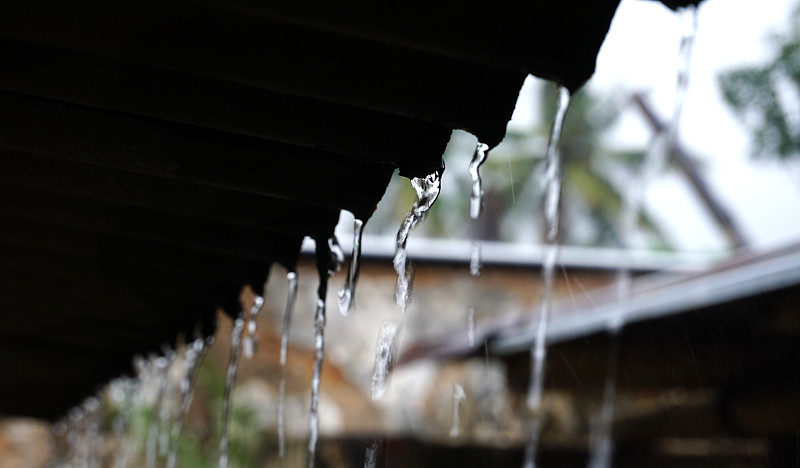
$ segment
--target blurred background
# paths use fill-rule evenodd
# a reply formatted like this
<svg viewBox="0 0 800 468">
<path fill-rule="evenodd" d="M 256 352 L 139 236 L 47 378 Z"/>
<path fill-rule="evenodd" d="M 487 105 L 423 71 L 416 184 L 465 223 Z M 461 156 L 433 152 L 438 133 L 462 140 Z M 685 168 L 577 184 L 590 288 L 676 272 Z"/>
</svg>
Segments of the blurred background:
<svg viewBox="0 0 800 468">
<path fill-rule="evenodd" d="M 652 140 L 672 116 L 682 25 L 679 17 L 654 1 L 623 0 L 600 54 L 594 78 L 573 98 L 562 136 L 563 180 L 559 241 L 563 246 L 555 291 L 562 302 L 601 301 L 623 267 L 636 275 L 700 275 L 724 261 L 772 252 L 800 243 L 800 5 L 795 1 L 706 0 L 700 7 L 688 89 L 674 154 L 645 187 L 642 209 L 633 233 L 622 232 L 620 220 L 625 199 L 634 193 Z M 401 315 L 392 298 L 396 276 L 391 263 L 394 234 L 416 198 L 408 180 L 396 175 L 365 229 L 363 262 L 353 317 L 339 315 L 335 295 L 344 283 L 344 270 L 334 275 L 328 294 L 327 348 L 322 377 L 320 466 L 364 466 L 365 449 L 378 440 L 385 466 L 518 466 L 525 437 L 524 395 L 527 377 L 514 360 L 493 355 L 482 332 L 535 317 L 539 303 L 543 232 L 541 172 L 557 91 L 553 84 L 529 77 L 522 90 L 504 142 L 491 151 L 482 171 L 485 209 L 475 222 L 467 214 L 471 184 L 467 168 L 478 139 L 455 130 L 446 151 L 442 193 L 425 222 L 412 233 L 408 248 L 417 270 L 411 307 Z M 0 419 L 0 464 L 4 467 L 77 466 L 90 462 L 98 466 L 163 466 L 167 459 L 166 436 L 178 410 L 177 400 L 186 347 L 179 344 L 167 364 L 143 366 L 137 382 L 150 390 L 131 396 L 122 380 L 99 395 L 79 424 L 51 424 L 27 419 Z M 233 466 L 302 466 L 306 455 L 313 349 L 314 291 L 318 283 L 310 244 L 298 267 L 299 292 L 288 357 L 286 413 L 287 452 L 284 461 L 277 456 L 280 333 L 287 293 L 285 271 L 275 265 L 267 285 L 266 305 L 259 317 L 259 346 L 253 359 L 242 359 L 233 398 L 231 454 Z M 617 398 L 617 421 L 639 421 L 629 427 L 615 425 L 615 432 L 648 449 L 665 466 L 782 466 L 779 443 L 798 426 L 740 434 L 722 427 L 725 417 L 708 410 L 723 401 L 721 387 L 679 384 L 664 389 L 655 376 L 650 383 Z M 220 314 L 216 341 L 200 368 L 192 406 L 178 444 L 180 466 L 217 466 L 220 418 L 231 331 L 230 319 Z M 588 376 L 583 391 L 550 389 L 545 396 L 544 456 L 559 458 L 553 466 L 584 465 L 593 423 L 601 403 L 602 376 L 593 387 Z M 394 369 L 385 397 L 375 400 L 369 394 L 382 325 L 398 325 L 399 353 L 422 350 Z M 689 408 L 704 408 L 692 416 L 697 430 L 662 434 L 652 428 L 675 424 Z M 484 266 L 480 276 L 469 275 L 471 240 L 484 240 Z M 352 217 L 343 212 L 337 235 L 347 255 L 352 241 Z M 601 377 L 606 369 L 604 341 L 584 357 Z M 447 360 L 417 343 L 456 342 Z M 797 406 L 797 393 L 770 408 L 789 410 Z M 782 305 L 792 318 L 797 305 Z M 569 361 L 557 351 L 550 359 Z"/>
</svg>

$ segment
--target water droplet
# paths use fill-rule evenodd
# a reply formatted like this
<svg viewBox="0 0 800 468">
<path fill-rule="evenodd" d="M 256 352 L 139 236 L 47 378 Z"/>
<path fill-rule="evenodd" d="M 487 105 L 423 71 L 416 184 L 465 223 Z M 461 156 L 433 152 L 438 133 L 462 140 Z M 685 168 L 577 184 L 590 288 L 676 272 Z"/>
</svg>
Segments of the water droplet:
<svg viewBox="0 0 800 468">
<path fill-rule="evenodd" d="M 257 317 L 259 312 L 263 307 L 265 301 L 262 296 L 255 296 L 254 303 L 249 312 L 249 317 L 247 325 L 247 334 L 243 341 L 243 350 L 245 357 L 249 358 L 253 357 L 257 348 Z"/>
<path fill-rule="evenodd" d="M 400 328 L 397 323 L 387 321 L 381 324 L 380 332 L 376 349 L 375 365 L 372 377 L 371 388 L 371 395 L 373 400 L 378 400 L 383 397 L 387 388 L 387 380 L 393 365 L 396 355 L 398 344 L 398 332 Z"/>
<path fill-rule="evenodd" d="M 473 347 L 475 344 L 475 315 L 476 311 L 475 307 L 470 307 L 468 310 L 468 342 L 470 347 Z"/>
<path fill-rule="evenodd" d="M 459 407 L 466 404 L 466 395 L 462 386 L 457 383 L 453 383 L 453 417 L 449 435 L 454 438 L 460 434 L 460 424 Z"/>
</svg>

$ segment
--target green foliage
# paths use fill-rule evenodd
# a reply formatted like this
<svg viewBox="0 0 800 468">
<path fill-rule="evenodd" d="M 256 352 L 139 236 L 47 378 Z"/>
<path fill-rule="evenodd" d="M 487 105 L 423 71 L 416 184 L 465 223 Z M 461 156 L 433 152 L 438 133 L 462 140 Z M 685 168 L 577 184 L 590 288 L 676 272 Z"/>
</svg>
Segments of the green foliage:
<svg viewBox="0 0 800 468">
<path fill-rule="evenodd" d="M 750 129 L 752 140 L 752 153 L 754 157 L 783 159 L 800 157 L 800 125 L 797 113 L 800 108 L 800 103 L 795 100 L 800 94 L 800 7 L 795 9 L 791 21 L 789 34 L 772 37 L 773 52 L 771 57 L 764 66 L 742 68 L 725 73 L 719 77 L 720 86 L 725 100 Z"/>
</svg>

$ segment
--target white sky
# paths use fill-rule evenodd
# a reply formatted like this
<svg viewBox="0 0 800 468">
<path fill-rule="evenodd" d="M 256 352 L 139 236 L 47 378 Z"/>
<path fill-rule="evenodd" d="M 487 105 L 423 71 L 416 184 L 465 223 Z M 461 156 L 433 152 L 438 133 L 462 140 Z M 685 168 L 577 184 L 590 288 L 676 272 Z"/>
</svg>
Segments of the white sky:
<svg viewBox="0 0 800 468">
<path fill-rule="evenodd" d="M 689 88 L 681 122 L 680 137 L 685 147 L 705 163 L 705 174 L 717 195 L 728 207 L 752 242 L 761 246 L 774 245 L 800 239 L 800 161 L 791 167 L 772 162 L 748 160 L 748 133 L 729 112 L 719 95 L 717 77 L 720 72 L 739 66 L 764 62 L 769 49 L 766 39 L 770 33 L 787 28 L 789 14 L 795 3 L 787 0 L 708 0 L 700 6 L 698 31 L 693 55 Z M 681 24 L 678 17 L 659 3 L 639 0 L 623 0 L 598 58 L 597 72 L 588 85 L 600 96 L 623 90 L 644 91 L 663 117 L 671 115 L 675 84 Z M 687 250 L 716 250 L 725 247 L 725 242 L 679 177 L 666 176 L 655 182 L 648 192 L 647 202 L 651 213 L 659 219 L 663 229 L 678 247 Z M 630 110 L 614 133 L 614 141 L 621 146 L 641 144 L 650 137 L 636 111 Z M 523 92 L 514 120 L 529 121 L 533 114 L 529 106 L 533 100 L 528 92 Z"/>
</svg>

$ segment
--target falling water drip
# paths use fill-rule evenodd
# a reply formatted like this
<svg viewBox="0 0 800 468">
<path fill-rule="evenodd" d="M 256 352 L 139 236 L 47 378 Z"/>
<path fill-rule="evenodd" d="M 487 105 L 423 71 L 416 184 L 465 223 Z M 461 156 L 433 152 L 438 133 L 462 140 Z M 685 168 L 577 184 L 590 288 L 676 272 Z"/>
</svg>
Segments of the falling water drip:
<svg viewBox="0 0 800 468">
<path fill-rule="evenodd" d="M 464 389 L 459 383 L 453 383 L 453 417 L 449 435 L 453 438 L 458 436 L 460 432 L 460 426 L 459 407 L 465 405 L 466 401 L 466 395 Z"/>
<path fill-rule="evenodd" d="M 165 345 L 163 351 L 168 363 L 164 376 L 166 383 L 163 388 L 163 393 L 160 399 L 158 407 L 158 419 L 159 417 L 158 432 L 159 436 L 158 441 L 159 452 L 158 453 L 160 457 L 166 457 L 170 449 L 170 443 L 171 441 L 168 428 L 172 413 L 171 408 L 170 395 L 172 392 L 172 380 L 170 377 L 170 373 L 173 367 L 177 355 L 176 351 Z"/>
<path fill-rule="evenodd" d="M 475 307 L 470 307 L 468 310 L 468 342 L 470 347 L 473 347 L 475 344 L 475 315 L 476 311 Z"/>
<path fill-rule="evenodd" d="M 587 468 L 610 468 L 613 452 L 613 441 L 611 434 L 614 412 L 614 403 L 616 387 L 620 345 L 618 335 L 616 331 L 612 336 L 610 345 L 602 405 L 594 428 L 590 436 L 591 444 L 591 451 L 589 460 Z"/>
<path fill-rule="evenodd" d="M 192 400 L 193 391 L 199 369 L 210 347 L 214 341 L 213 335 L 205 338 L 198 337 L 185 349 L 185 372 L 180 383 L 180 406 L 175 420 L 172 427 L 171 436 L 171 442 L 167 465 L 168 468 L 176 468 L 178 457 L 178 447 L 177 440 L 181 435 L 185 418 Z"/>
<path fill-rule="evenodd" d="M 279 392 L 278 421 L 279 449 L 279 456 L 282 460 L 285 454 L 285 409 L 287 361 L 288 343 L 294 306 L 296 300 L 298 287 L 297 274 L 294 270 L 287 273 L 288 289 L 288 293 L 285 313 L 284 314 L 281 341 L 280 357 L 281 373 Z"/>
<path fill-rule="evenodd" d="M 437 171 L 423 178 L 413 178 L 411 183 L 417 195 L 417 200 L 405 218 L 397 234 L 395 255 L 393 259 L 394 268 L 398 275 L 395 293 L 395 301 L 404 313 L 410 300 L 412 275 L 407 263 L 407 255 L 406 248 L 410 231 L 423 221 L 431 207 L 435 202 L 440 192 L 441 184 L 441 171 Z"/>
<path fill-rule="evenodd" d="M 381 444 L 380 440 L 373 440 L 366 449 L 365 456 L 364 468 L 377 468 L 377 459 L 380 452 Z"/>
<path fill-rule="evenodd" d="M 317 290 L 316 308 L 314 317 L 315 345 L 315 357 L 311 389 L 311 404 L 309 418 L 309 424 L 310 434 L 308 446 L 308 468 L 313 468 L 315 464 L 315 458 L 319 435 L 319 415 L 318 411 L 320 390 L 320 381 L 324 355 L 324 334 L 326 322 L 326 309 L 325 302 L 329 278 L 333 273 L 336 266 L 341 264 L 338 253 L 333 247 L 338 245 L 335 241 L 335 236 L 328 240 L 327 249 L 324 244 L 318 240 L 316 246 L 317 267 L 319 276 L 319 284 Z"/>
<path fill-rule="evenodd" d="M 531 380 L 527 397 L 527 405 L 532 414 L 532 419 L 529 429 L 529 438 L 525 453 L 524 468 L 532 468 L 536 466 L 535 461 L 541 425 L 540 411 L 544 377 L 544 366 L 546 359 L 546 337 L 552 300 L 551 296 L 555 266 L 558 254 L 558 247 L 557 243 L 559 220 L 560 184 L 561 186 L 559 143 L 563 124 L 570 100 L 570 91 L 562 85 L 559 89 L 559 98 L 557 110 L 552 124 L 546 153 L 545 180 L 545 200 L 544 209 L 547 229 L 545 252 L 542 268 L 543 285 L 541 302 L 534 346 L 531 349 Z"/>
<path fill-rule="evenodd" d="M 470 198 L 470 219 L 477 220 L 481 213 L 483 192 L 481 186 L 480 166 L 485 162 L 489 148 L 488 145 L 478 142 L 473 156 L 469 166 L 469 172 L 472 182 L 472 190 Z M 476 276 L 480 274 L 481 266 L 481 245 L 479 239 L 474 239 L 471 245 L 470 266 L 470 271 L 471 275 Z"/>
<path fill-rule="evenodd" d="M 354 219 L 354 229 L 353 246 L 351 260 L 348 268 L 346 284 L 338 293 L 340 313 L 345 316 L 353 315 L 355 308 L 355 290 L 359 274 L 360 266 L 361 250 L 364 222 L 359 219 Z"/>
<path fill-rule="evenodd" d="M 76 407 L 70 410 L 68 416 L 68 426 L 67 441 L 71 453 L 70 456 L 72 466 L 86 466 L 88 461 L 88 455 L 84 449 L 85 441 L 84 429 L 85 425 L 85 417 L 83 409 Z"/>
<path fill-rule="evenodd" d="M 345 254 L 339 243 L 337 236 L 334 233 L 327 241 L 331 263 L 328 267 L 331 273 L 339 271 L 344 263 L 345 259 Z"/>
<path fill-rule="evenodd" d="M 231 344 L 229 362 L 226 375 L 226 384 L 223 401 L 222 418 L 222 424 L 220 442 L 220 449 L 219 468 L 227 468 L 229 461 L 229 430 L 230 420 L 231 398 L 238 368 L 238 364 L 241 351 L 242 335 L 245 325 L 245 320 L 244 313 L 241 313 L 234 321 L 231 338 Z"/>
<path fill-rule="evenodd" d="M 117 452 L 114 467 L 121 468 L 127 466 L 127 447 L 125 441 L 127 433 L 129 429 L 129 422 L 132 410 L 131 403 L 133 391 L 136 389 L 134 379 L 117 378 L 110 383 L 110 392 L 111 400 L 118 409 L 117 414 L 112 423 L 111 427 L 115 438 L 118 442 Z"/>
<path fill-rule="evenodd" d="M 154 409 L 155 415 L 149 426 L 145 457 L 147 468 L 153 468 L 156 466 L 158 451 L 157 453 L 160 430 L 163 424 L 162 417 L 163 404 L 167 390 L 169 380 L 168 376 L 170 360 L 166 356 L 155 357 L 152 374 L 157 390 L 156 404 Z"/>
<path fill-rule="evenodd" d="M 263 307 L 264 303 L 264 299 L 261 295 L 254 298 L 254 303 L 249 312 L 249 319 L 247 325 L 247 333 L 243 340 L 243 352 L 246 358 L 253 358 L 258 345 L 257 338 L 257 317 L 259 312 Z"/>
<path fill-rule="evenodd" d="M 483 192 L 481 186 L 480 167 L 485 161 L 489 147 L 485 144 L 478 142 L 476 148 L 475 152 L 469 166 L 469 172 L 472 182 L 472 191 L 470 199 L 470 218 L 474 220 L 478 218 L 481 212 Z"/>
<path fill-rule="evenodd" d="M 102 445 L 100 438 L 100 403 L 98 399 L 94 397 L 90 397 L 84 401 L 83 406 L 86 424 L 86 432 L 85 436 L 86 444 L 86 454 L 85 459 L 87 468 L 92 468 L 99 466 L 98 461 L 99 449 Z"/>
<path fill-rule="evenodd" d="M 375 363 L 371 384 L 371 396 L 373 400 L 380 400 L 385 394 L 387 387 L 387 380 L 395 359 L 397 349 L 399 325 L 396 323 L 387 321 L 381 324 L 380 333 L 377 345 Z"/>
<path fill-rule="evenodd" d="M 641 212 L 647 186 L 664 165 L 672 149 L 676 145 L 680 119 L 688 88 L 692 52 L 697 29 L 697 9 L 693 4 L 679 11 L 682 28 L 679 50 L 679 57 L 673 113 L 666 135 L 655 135 L 646 154 L 639 175 L 635 177 L 630 191 L 624 193 L 622 211 L 620 219 L 620 234 L 622 246 L 627 249 L 632 248 L 633 239 Z M 630 266 L 624 265 L 619 268 L 616 279 L 618 306 L 608 325 L 608 330 L 611 336 L 602 404 L 590 438 L 592 442 L 588 468 L 610 468 L 613 454 L 612 428 L 620 346 L 619 334 L 624 324 L 624 314 L 631 291 L 632 280 Z"/>
<path fill-rule="evenodd" d="M 695 5 L 690 5 L 679 10 L 679 15 L 683 29 L 680 41 L 679 52 L 679 59 L 675 98 L 672 117 L 668 131 L 669 133 L 668 141 L 670 146 L 675 144 L 677 136 L 680 118 L 688 88 L 692 54 L 697 30 L 697 19 L 698 21 L 697 9 Z"/>
</svg>

